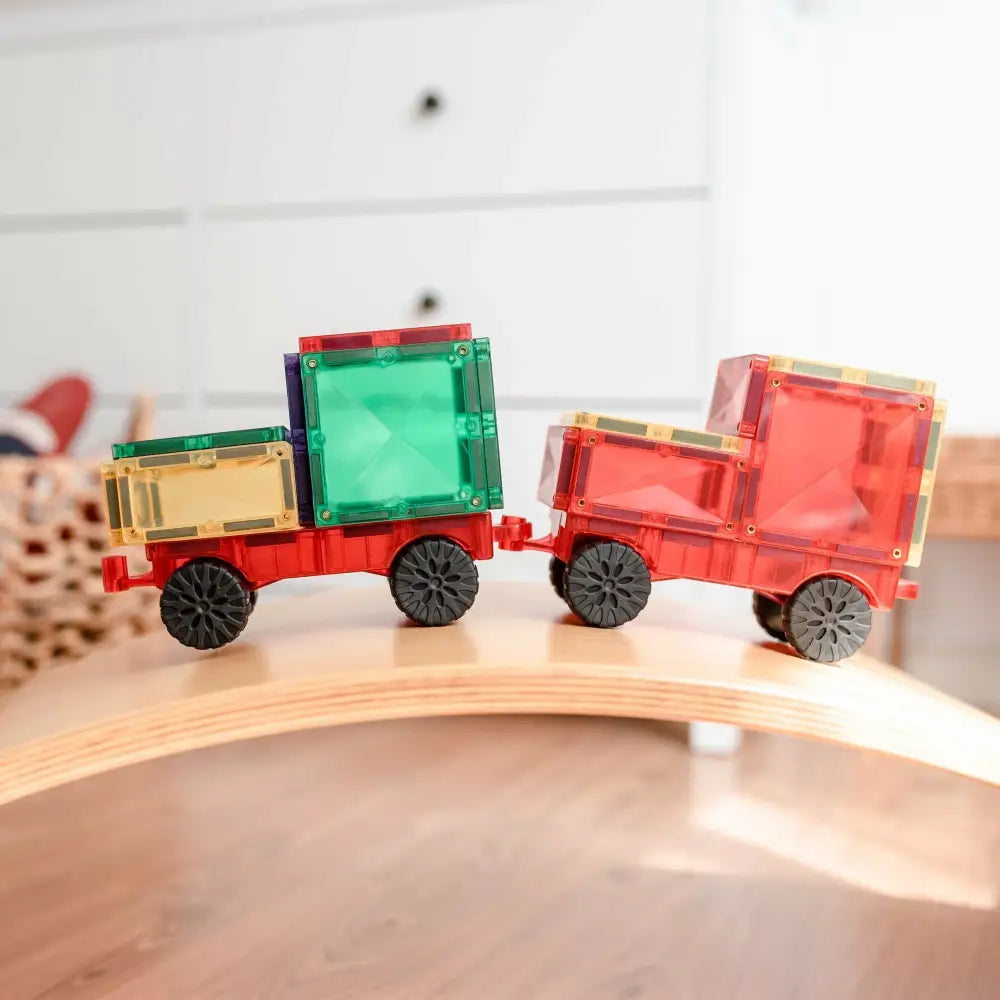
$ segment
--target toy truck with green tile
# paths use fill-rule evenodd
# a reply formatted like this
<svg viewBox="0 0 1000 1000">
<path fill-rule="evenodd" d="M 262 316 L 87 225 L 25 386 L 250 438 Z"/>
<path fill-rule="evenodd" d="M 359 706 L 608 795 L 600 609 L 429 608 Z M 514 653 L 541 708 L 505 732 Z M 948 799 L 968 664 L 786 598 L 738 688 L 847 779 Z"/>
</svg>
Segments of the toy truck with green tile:
<svg viewBox="0 0 1000 1000">
<path fill-rule="evenodd" d="M 601 628 L 623 625 L 642 612 L 654 581 L 685 578 L 744 587 L 752 592 L 754 613 L 764 630 L 810 659 L 835 662 L 860 649 L 871 629 L 871 612 L 917 596 L 917 583 L 902 577 L 903 566 L 919 564 L 945 412 L 932 382 L 786 357 L 751 355 L 721 361 L 706 428 L 694 431 L 578 411 L 549 430 L 538 497 L 555 513 L 555 531 L 535 539 L 526 519 L 506 515 L 494 526 L 490 511 L 503 506 L 490 347 L 465 325 L 303 338 L 284 362 L 290 425 L 118 445 L 102 468 L 112 544 L 144 543 L 151 570 L 131 578 L 122 555 L 104 558 L 104 586 L 109 592 L 147 584 L 161 589 L 161 614 L 168 631 L 185 645 L 211 650 L 232 641 L 245 627 L 260 587 L 292 577 L 365 571 L 387 577 L 398 608 L 419 625 L 449 625 L 471 608 L 478 590 L 477 560 L 492 558 L 494 548 L 547 552 L 554 589 L 583 623 Z"/>
<path fill-rule="evenodd" d="M 161 615 L 168 631 L 182 643 L 198 649 L 215 649 L 235 639 L 245 627 L 260 588 L 287 578 L 354 572 L 374 573 L 388 578 L 391 594 L 404 614 L 419 625 L 448 625 L 471 607 L 478 590 L 477 560 L 491 558 L 495 547 L 491 511 L 503 504 L 489 340 L 473 339 L 468 324 L 303 338 L 298 353 L 284 357 L 290 425 L 114 445 L 112 461 L 101 465 L 112 544 L 145 544 L 150 571 L 130 577 L 124 556 L 112 555 L 103 560 L 104 588 L 110 592 L 148 585 L 161 589 Z"/>
</svg>

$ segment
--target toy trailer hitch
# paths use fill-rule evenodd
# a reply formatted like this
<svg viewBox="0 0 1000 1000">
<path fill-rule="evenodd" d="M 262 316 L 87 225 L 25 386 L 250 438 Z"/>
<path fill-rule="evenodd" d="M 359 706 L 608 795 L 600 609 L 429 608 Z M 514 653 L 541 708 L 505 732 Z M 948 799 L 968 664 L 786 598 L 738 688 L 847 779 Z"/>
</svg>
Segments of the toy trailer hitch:
<svg viewBox="0 0 1000 1000">
<path fill-rule="evenodd" d="M 122 555 L 113 555 L 102 558 L 102 577 L 104 592 L 109 593 L 122 592 L 136 587 L 155 586 L 152 568 L 149 572 L 132 577 L 129 573 L 126 557 Z"/>
<path fill-rule="evenodd" d="M 532 538 L 532 524 L 524 518 L 518 516 L 504 515 L 499 523 L 493 526 L 493 535 L 495 544 L 500 550 L 517 552 L 527 550 L 553 553 L 556 537 L 552 533 L 539 538 Z"/>
</svg>

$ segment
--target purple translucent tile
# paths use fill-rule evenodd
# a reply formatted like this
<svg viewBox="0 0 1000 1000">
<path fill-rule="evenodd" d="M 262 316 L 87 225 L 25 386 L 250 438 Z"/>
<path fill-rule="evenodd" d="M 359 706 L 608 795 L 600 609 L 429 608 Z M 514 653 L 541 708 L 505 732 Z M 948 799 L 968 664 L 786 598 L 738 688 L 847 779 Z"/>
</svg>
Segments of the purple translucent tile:
<svg viewBox="0 0 1000 1000">
<path fill-rule="evenodd" d="M 299 353 L 284 354 L 285 376 L 291 441 L 293 446 L 293 457 L 298 499 L 298 508 L 300 524 L 311 527 L 315 524 L 312 492 L 312 485 L 306 436 L 304 405 Z"/>
<path fill-rule="evenodd" d="M 304 402 L 299 353 L 284 354 L 284 362 L 286 389 L 288 403 L 289 425 L 292 431 L 305 430 L 305 421 Z"/>
</svg>

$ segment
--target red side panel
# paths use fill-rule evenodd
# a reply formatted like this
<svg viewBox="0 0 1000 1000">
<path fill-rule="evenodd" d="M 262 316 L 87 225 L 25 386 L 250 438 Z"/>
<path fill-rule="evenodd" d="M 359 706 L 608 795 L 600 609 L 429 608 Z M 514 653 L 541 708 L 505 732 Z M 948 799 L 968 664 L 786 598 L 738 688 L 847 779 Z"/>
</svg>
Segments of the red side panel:
<svg viewBox="0 0 1000 1000">
<path fill-rule="evenodd" d="M 419 537 L 440 536 L 452 539 L 478 560 L 491 558 L 493 553 L 492 519 L 489 512 L 469 515 L 320 528 L 305 528 L 295 531 L 180 542 L 155 543 L 146 547 L 147 556 L 153 565 L 151 582 L 160 589 L 174 570 L 194 558 L 218 558 L 236 567 L 254 589 L 282 579 L 349 572 L 365 572 L 386 575 L 396 555 L 403 546 Z"/>
<path fill-rule="evenodd" d="M 456 325 L 437 326 L 305 337 L 299 339 L 299 348 L 301 353 L 348 350 L 368 349 L 380 347 L 400 346 L 468 340 L 472 339 L 471 324 L 458 324 Z"/>
<path fill-rule="evenodd" d="M 583 429 L 580 433 L 576 464 L 568 489 L 569 499 L 568 509 L 574 513 L 668 526 L 687 531 L 717 533 L 731 518 L 734 494 L 742 461 L 740 454 L 684 445 L 670 444 L 637 437 Z"/>
<path fill-rule="evenodd" d="M 758 433 L 744 512 L 744 523 L 753 527 L 761 544 L 820 549 L 848 558 L 903 561 L 907 554 L 900 540 L 912 526 L 932 405 L 919 409 L 920 397 L 855 385 L 839 384 L 807 376 L 782 374 L 765 399 L 768 418 Z"/>
</svg>

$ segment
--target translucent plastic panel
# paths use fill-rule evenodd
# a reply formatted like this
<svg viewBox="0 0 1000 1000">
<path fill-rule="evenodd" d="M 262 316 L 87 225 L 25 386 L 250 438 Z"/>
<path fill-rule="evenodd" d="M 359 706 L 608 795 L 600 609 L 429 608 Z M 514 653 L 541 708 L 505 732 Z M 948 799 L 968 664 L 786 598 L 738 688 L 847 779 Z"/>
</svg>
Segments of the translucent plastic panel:
<svg viewBox="0 0 1000 1000">
<path fill-rule="evenodd" d="M 316 524 L 324 525 L 483 511 L 502 504 L 498 450 L 488 341 L 478 340 L 469 347 L 449 343 L 301 355 Z"/>
<path fill-rule="evenodd" d="M 291 445 L 283 441 L 120 459 L 101 465 L 106 487 L 107 515 L 113 543 L 147 542 L 209 537 L 288 529 L 298 527 L 297 509 Z"/>
<path fill-rule="evenodd" d="M 749 355 L 722 360 L 719 364 L 706 427 L 708 431 L 728 435 L 735 435 L 739 433 L 739 426 L 744 414 L 751 375 L 751 364 L 754 356 Z"/>
<path fill-rule="evenodd" d="M 567 416 L 568 421 L 576 426 L 642 437 L 652 441 L 675 444 L 686 444 L 708 449 L 741 452 L 745 450 L 745 445 L 735 436 L 729 436 L 705 431 L 660 424 L 580 411 L 575 411 Z"/>
<path fill-rule="evenodd" d="M 806 386 L 785 385 L 775 395 L 766 444 L 766 459 L 758 474 L 756 509 L 752 514 L 763 541 L 770 532 L 876 551 L 885 556 L 897 545 L 906 494 L 906 479 L 913 457 L 920 414 L 915 407 L 877 399 L 866 400 L 862 406 L 856 398 Z"/>
<path fill-rule="evenodd" d="M 566 483 L 559 489 L 560 470 L 564 452 L 564 439 L 565 427 L 561 425 L 555 425 L 548 428 L 537 494 L 537 500 L 552 507 L 554 495 L 558 492 L 565 492 Z M 571 453 L 567 458 L 567 462 L 571 462 Z"/>
<path fill-rule="evenodd" d="M 153 439 L 134 442 L 117 443 L 112 445 L 112 455 L 114 459 L 164 454 L 201 449 L 214 449 L 253 444 L 285 441 L 289 439 L 289 432 L 284 426 L 275 426 L 180 437 Z"/>
<path fill-rule="evenodd" d="M 671 453 L 667 446 L 642 443 L 631 445 L 615 443 L 626 440 L 612 436 L 591 449 L 583 491 L 574 486 L 574 494 L 585 496 L 597 514 L 602 506 L 639 512 L 643 514 L 717 524 L 730 520 L 735 470 L 728 457 L 708 458 L 694 449 Z"/>
</svg>

